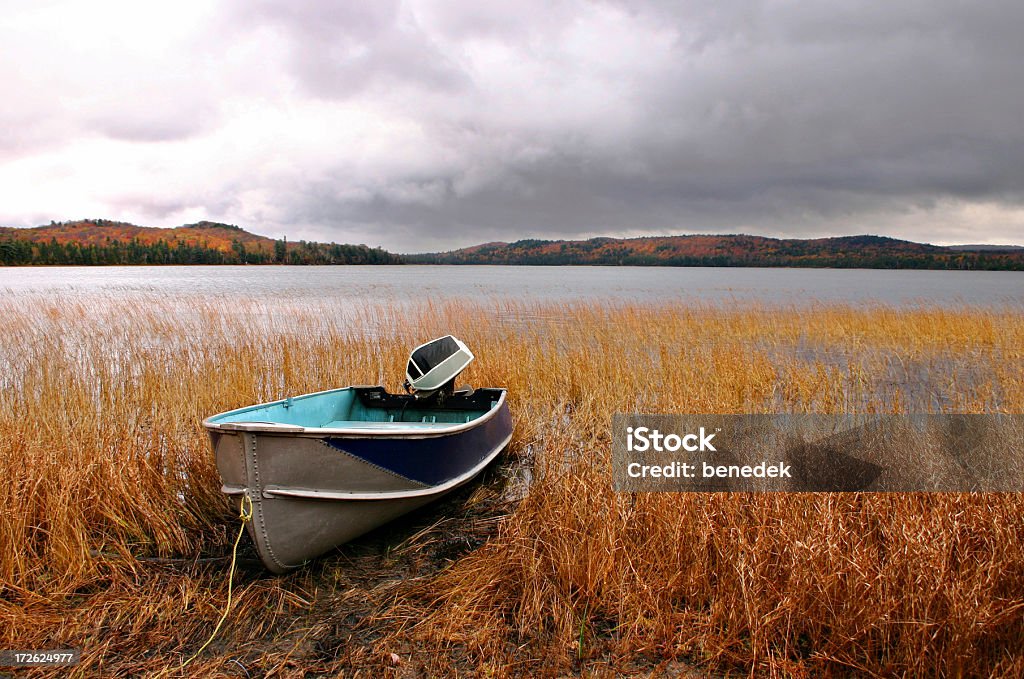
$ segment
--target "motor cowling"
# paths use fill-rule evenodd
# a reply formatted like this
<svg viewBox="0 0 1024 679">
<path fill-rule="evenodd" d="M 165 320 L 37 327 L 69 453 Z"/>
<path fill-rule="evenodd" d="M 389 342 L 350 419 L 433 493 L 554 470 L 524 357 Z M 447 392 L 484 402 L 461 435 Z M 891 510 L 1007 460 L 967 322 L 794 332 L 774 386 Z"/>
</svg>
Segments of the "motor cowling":
<svg viewBox="0 0 1024 679">
<path fill-rule="evenodd" d="M 405 389 L 419 398 L 425 398 L 438 394 L 450 394 L 454 389 L 454 381 L 474 359 L 474 355 L 463 342 L 452 335 L 448 335 L 430 341 L 417 347 L 411 352 L 406 371 Z"/>
</svg>

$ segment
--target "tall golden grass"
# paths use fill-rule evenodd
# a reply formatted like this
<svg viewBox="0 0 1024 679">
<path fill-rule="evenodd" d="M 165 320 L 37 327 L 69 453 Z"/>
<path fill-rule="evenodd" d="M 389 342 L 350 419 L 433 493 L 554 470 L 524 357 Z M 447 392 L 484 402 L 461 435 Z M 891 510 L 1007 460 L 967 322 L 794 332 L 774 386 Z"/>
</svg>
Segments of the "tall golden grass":
<svg viewBox="0 0 1024 679">
<path fill-rule="evenodd" d="M 220 486 L 200 420 L 216 411 L 350 383 L 398 385 L 409 348 L 448 331 L 467 341 L 478 357 L 464 378 L 477 386 L 508 386 L 516 428 L 508 459 L 530 469 L 532 480 L 521 502 L 505 510 L 483 546 L 426 575 L 361 582 L 346 571 L 351 555 L 332 557 L 291 575 L 276 578 L 251 569 L 241 575 L 235 607 L 219 639 L 182 674 L 212 676 L 346 674 L 613 675 L 696 669 L 773 676 L 845 675 L 1022 676 L 1024 668 L 1024 501 L 1019 495 L 725 495 L 617 494 L 611 490 L 610 423 L 613 412 L 1024 412 L 1024 319 L 1018 311 L 973 308 L 797 307 L 527 303 L 505 300 L 352 309 L 341 300 L 317 304 L 162 298 L 131 293 L 68 299 L 26 294 L 0 304 L 0 648 L 83 648 L 82 676 L 119 676 L 177 669 L 211 631 L 226 597 L 226 560 L 182 564 L 173 560 L 226 555 L 238 524 Z"/>
</svg>

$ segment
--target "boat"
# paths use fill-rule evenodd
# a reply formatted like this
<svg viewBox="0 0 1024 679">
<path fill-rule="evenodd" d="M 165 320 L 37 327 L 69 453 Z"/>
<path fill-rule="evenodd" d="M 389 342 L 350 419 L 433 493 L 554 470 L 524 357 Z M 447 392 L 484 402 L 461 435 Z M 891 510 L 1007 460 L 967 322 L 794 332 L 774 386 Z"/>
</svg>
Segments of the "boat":
<svg viewBox="0 0 1024 679">
<path fill-rule="evenodd" d="M 475 478 L 509 444 L 513 426 L 505 388 L 454 388 L 455 380 L 475 357 L 462 341 L 450 335 L 422 344 L 411 353 L 406 369 L 405 393 L 389 393 L 383 386 L 351 386 L 245 407 L 211 416 L 202 422 L 210 437 L 224 492 L 248 512 L 247 529 L 265 566 L 274 573 L 286 573 L 365 533 L 437 499 Z"/>
</svg>

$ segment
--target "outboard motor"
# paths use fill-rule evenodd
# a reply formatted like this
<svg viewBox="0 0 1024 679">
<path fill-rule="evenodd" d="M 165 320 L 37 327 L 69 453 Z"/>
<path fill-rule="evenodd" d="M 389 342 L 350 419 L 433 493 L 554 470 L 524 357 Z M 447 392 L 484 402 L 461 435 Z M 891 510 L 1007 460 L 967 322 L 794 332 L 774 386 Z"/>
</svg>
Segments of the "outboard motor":
<svg viewBox="0 0 1024 679">
<path fill-rule="evenodd" d="M 407 392 L 414 394 L 417 399 L 436 398 L 441 401 L 455 392 L 454 382 L 457 377 L 474 359 L 474 355 L 463 342 L 451 335 L 448 335 L 428 342 L 414 349 L 407 364 L 406 379 L 403 385 Z"/>
</svg>

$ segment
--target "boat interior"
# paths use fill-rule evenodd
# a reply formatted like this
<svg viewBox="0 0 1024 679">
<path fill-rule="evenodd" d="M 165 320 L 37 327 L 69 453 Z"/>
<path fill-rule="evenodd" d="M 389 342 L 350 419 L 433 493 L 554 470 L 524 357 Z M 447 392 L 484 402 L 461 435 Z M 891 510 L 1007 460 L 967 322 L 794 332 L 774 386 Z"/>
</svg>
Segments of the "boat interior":
<svg viewBox="0 0 1024 679">
<path fill-rule="evenodd" d="M 441 428 L 470 422 L 484 415 L 498 406 L 503 393 L 503 389 L 481 389 L 424 398 L 411 394 L 393 394 L 378 386 L 368 387 L 351 387 L 290 398 L 277 402 L 243 408 L 225 413 L 209 420 L 212 425 L 233 422 L 256 422 L 300 426 L 308 428 L 379 429 Z"/>
</svg>

